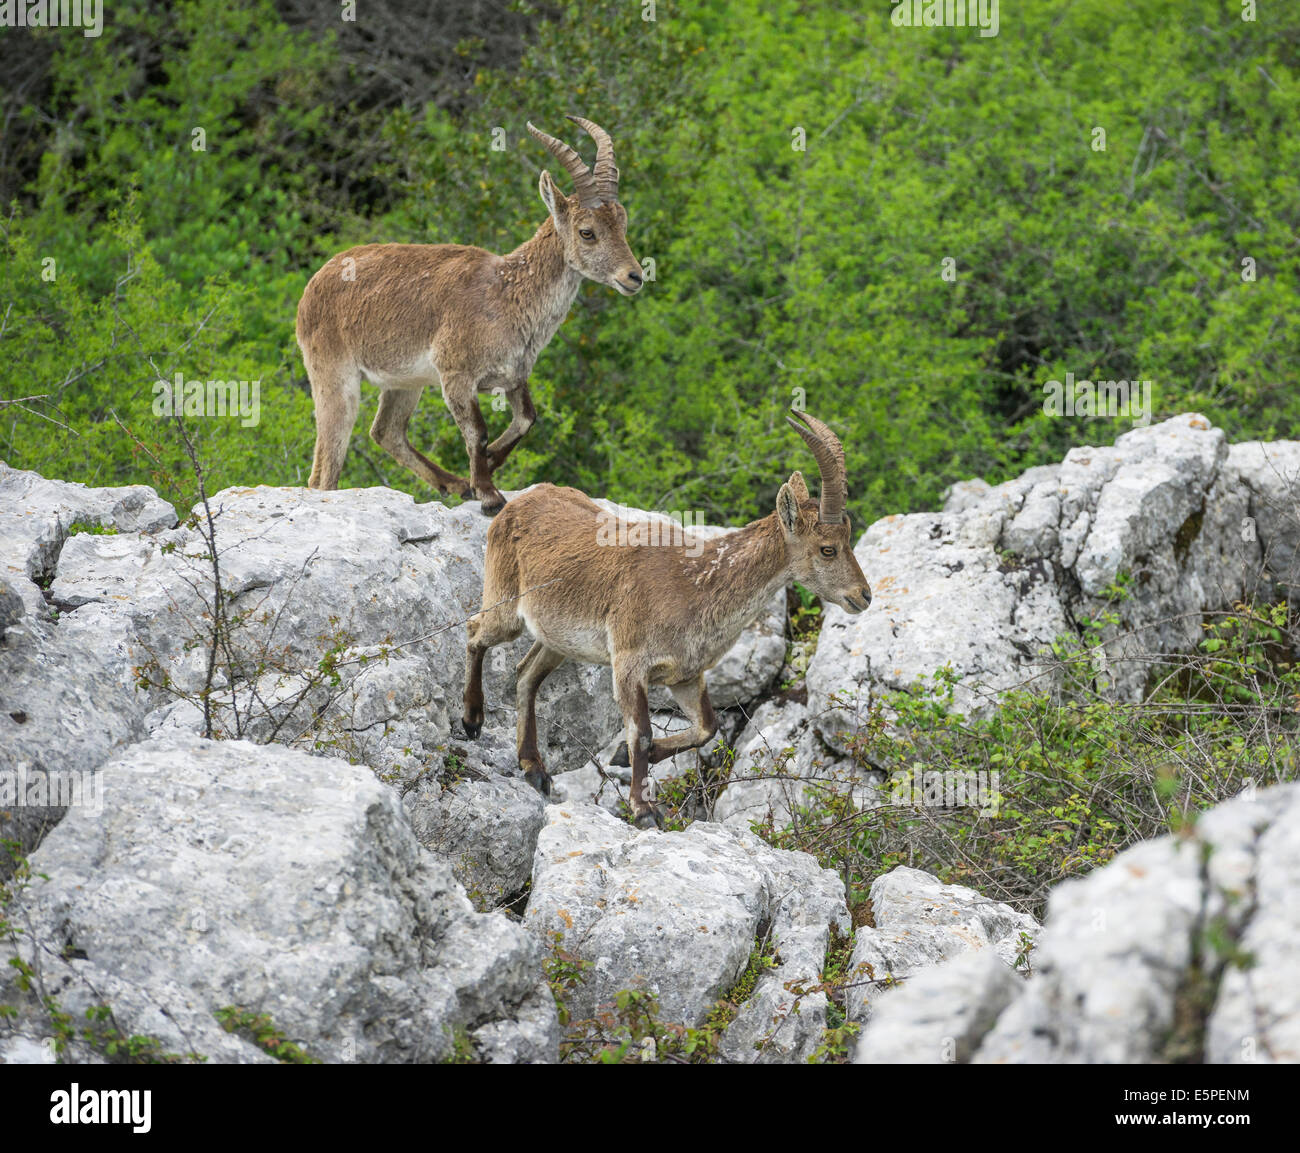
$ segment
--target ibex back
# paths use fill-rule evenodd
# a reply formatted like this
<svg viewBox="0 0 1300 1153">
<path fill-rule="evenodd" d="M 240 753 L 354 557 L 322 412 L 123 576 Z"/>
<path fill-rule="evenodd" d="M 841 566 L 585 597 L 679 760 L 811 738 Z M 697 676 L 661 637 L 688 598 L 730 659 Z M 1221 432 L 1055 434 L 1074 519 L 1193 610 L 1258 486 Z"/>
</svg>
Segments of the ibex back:
<svg viewBox="0 0 1300 1153">
<path fill-rule="evenodd" d="M 528 131 L 559 159 L 575 180 L 576 195 L 567 198 L 544 169 L 538 189 L 550 215 L 533 237 L 505 257 L 465 245 L 376 244 L 352 248 L 332 258 L 311 279 L 297 309 L 297 337 L 312 388 L 318 434 L 309 486 L 320 489 L 336 489 L 358 412 L 362 376 L 382 390 L 370 436 L 395 459 L 442 493 L 479 498 L 485 515 L 497 512 L 505 502 L 491 478 L 536 419 L 527 381 L 535 361 L 568 313 L 584 277 L 608 285 L 629 296 L 640 290 L 644 277 L 626 241 L 627 214 L 618 197 L 618 173 L 609 136 L 593 122 L 570 116 L 597 141 L 595 168 L 589 170 L 572 148 L 528 124 Z M 471 466 L 468 480 L 442 468 L 410 445 L 407 427 L 425 385 L 438 386 L 463 435 Z M 507 399 L 513 416 L 507 429 L 489 444 L 477 394 L 495 392 Z"/>
<path fill-rule="evenodd" d="M 820 503 L 812 500 L 798 471 L 780 489 L 773 515 L 712 539 L 653 546 L 602 543 L 618 537 L 608 531 L 610 515 L 576 489 L 541 485 L 513 499 L 488 530 L 482 610 L 469 621 L 463 724 L 468 737 L 478 737 L 484 720 L 482 669 L 485 652 L 528 631 L 535 641 L 517 668 L 517 754 L 526 778 L 546 796 L 551 781 L 538 749 L 534 700 L 541 682 L 567 659 L 612 666 L 615 696 L 624 718 L 626 742 L 615 762 L 632 766 L 632 817 L 640 828 L 663 822 L 647 791 L 648 765 L 707 742 L 718 728 L 703 677 L 779 590 L 794 579 L 821 597 L 855 614 L 868 607 L 872 593 L 853 553 L 842 446 L 832 432 L 817 419 L 798 413 L 802 423 L 792 422 L 815 454 L 821 475 Z M 683 733 L 656 740 L 651 734 L 648 692 L 652 684 L 666 685 L 693 725 Z"/>
</svg>

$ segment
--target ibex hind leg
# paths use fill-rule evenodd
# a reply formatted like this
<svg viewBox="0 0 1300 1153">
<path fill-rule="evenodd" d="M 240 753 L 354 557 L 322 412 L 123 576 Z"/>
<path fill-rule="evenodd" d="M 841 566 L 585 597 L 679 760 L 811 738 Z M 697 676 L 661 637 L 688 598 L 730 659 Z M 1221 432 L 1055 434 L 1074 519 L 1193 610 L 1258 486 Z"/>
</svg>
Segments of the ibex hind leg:
<svg viewBox="0 0 1300 1153">
<path fill-rule="evenodd" d="M 311 489 L 333 490 L 337 487 L 358 413 L 360 393 L 360 371 L 354 368 L 314 363 L 304 354 L 311 384 L 317 431 L 312 470 L 308 484 Z"/>
<path fill-rule="evenodd" d="M 371 438 L 400 464 L 444 495 L 451 493 L 465 499 L 473 494 L 468 480 L 446 470 L 417 451 L 409 442 L 408 431 L 409 422 L 418 404 L 422 391 L 421 387 L 407 389 L 391 388 L 382 391 L 376 416 L 370 428 Z"/>
<path fill-rule="evenodd" d="M 527 780 L 546 798 L 551 794 L 551 778 L 538 750 L 535 706 L 537 691 L 546 677 L 565 661 L 564 655 L 547 647 L 540 641 L 536 641 L 518 667 L 517 690 L 517 740 L 518 762 Z"/>
<path fill-rule="evenodd" d="M 482 683 L 482 668 L 485 655 L 494 646 L 514 640 L 522 633 L 523 623 L 517 616 L 512 603 L 485 610 L 475 615 L 468 623 L 467 663 L 462 724 L 465 734 L 470 739 L 475 739 L 480 735 L 484 719 L 484 701 Z"/>
</svg>

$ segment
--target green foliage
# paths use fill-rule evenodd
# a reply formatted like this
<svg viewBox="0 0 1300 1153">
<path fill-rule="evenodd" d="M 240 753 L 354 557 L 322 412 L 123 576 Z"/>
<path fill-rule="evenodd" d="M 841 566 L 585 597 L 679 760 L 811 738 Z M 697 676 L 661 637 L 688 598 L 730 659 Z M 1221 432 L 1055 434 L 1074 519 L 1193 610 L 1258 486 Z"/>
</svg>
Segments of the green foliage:
<svg viewBox="0 0 1300 1153">
<path fill-rule="evenodd" d="M 553 947 L 543 963 L 544 976 L 555 1000 L 560 1025 L 567 1026 L 572 1018 L 567 1005 L 568 998 L 576 987 L 584 981 L 586 971 L 592 964 L 563 948 L 563 932 L 556 931 L 551 934 Z"/>
<path fill-rule="evenodd" d="M 620 989 L 611 1004 L 601 1007 L 594 1018 L 573 1019 L 568 1000 L 583 981 L 592 964 L 563 948 L 563 932 L 552 932 L 552 949 L 544 963 L 545 976 L 555 998 L 559 1019 L 566 1032 L 561 1042 L 561 1060 L 572 1063 L 628 1064 L 647 1063 L 712 1063 L 716 1058 L 723 1033 L 752 994 L 762 973 L 780 963 L 775 941 L 765 928 L 757 936 L 745 968 L 734 986 L 711 1006 L 699 1028 L 661 1021 L 657 994 L 645 989 Z"/>
<path fill-rule="evenodd" d="M 261 381 L 261 423 L 205 417 L 195 430 L 209 485 L 304 483 L 315 434 L 293 332 L 295 304 L 312 272 L 334 251 L 361 241 L 452 241 L 510 250 L 544 219 L 532 172 L 548 159 L 523 131 L 526 118 L 559 132 L 564 112 L 588 112 L 615 132 L 634 253 L 655 260 L 656 279 L 632 302 L 590 284 L 532 375 L 540 420 L 501 476 L 509 487 L 547 478 L 643 506 L 693 508 L 721 521 L 765 515 L 790 467 L 810 463 L 780 417 L 799 398 L 845 436 L 855 520 L 934 505 L 946 484 L 976 473 L 998 480 L 1082 442 L 1108 442 L 1128 421 L 1055 419 L 1042 412 L 1042 384 L 1065 376 L 1153 380 L 1155 418 L 1197 408 L 1237 438 L 1286 435 L 1300 417 L 1297 213 L 1300 8 L 1272 4 L 1253 23 L 1214 0 L 1049 0 L 1020 8 L 990 40 L 959 30 L 893 28 L 887 6 L 804 5 L 794 0 L 713 0 L 646 19 L 626 0 L 532 4 L 482 30 L 453 2 L 446 50 L 400 60 L 405 87 L 381 90 L 380 46 L 266 0 L 189 0 L 168 7 L 123 0 L 92 47 L 54 30 L 27 32 L 38 103 L 14 110 L 20 140 L 1 185 L 18 191 L 0 243 L 0 398 L 46 397 L 10 409 L 0 427 L 0 456 L 13 465 L 98 484 L 148 481 L 185 508 L 195 487 L 171 428 L 151 411 L 155 379 Z M 343 485 L 385 483 L 432 495 L 366 438 L 375 393 L 367 388 Z M 412 441 L 456 469 L 465 449 L 438 396 L 427 396 L 413 421 Z"/>
<path fill-rule="evenodd" d="M 207 1058 L 194 1052 L 180 1054 L 168 1051 L 159 1039 L 149 1035 L 124 1033 L 108 1003 L 96 1003 L 85 1010 L 83 1023 L 65 1009 L 47 987 L 39 967 L 24 959 L 19 949 L 20 938 L 31 935 L 11 918 L 11 910 L 17 897 L 30 886 L 34 875 L 18 841 L 6 839 L 0 842 L 12 865 L 12 872 L 0 885 L 0 940 L 11 950 L 6 965 L 14 971 L 13 984 L 16 990 L 37 1005 L 55 1057 L 61 1062 L 73 1055 L 73 1046 L 83 1047 L 102 1056 L 110 1064 L 174 1064 L 203 1062 Z M 0 1030 L 15 1027 L 21 1017 L 20 1006 L 0 1003 Z"/>
<path fill-rule="evenodd" d="M 824 992 L 827 998 L 827 1026 L 820 1044 L 808 1060 L 813 1064 L 847 1064 L 851 1044 L 860 1031 L 859 1024 L 847 1020 L 845 994 L 846 989 L 864 979 L 863 965 L 856 969 L 850 966 L 854 944 L 854 932 L 843 933 L 833 921 L 829 927 L 828 941 L 821 982 L 814 989 Z"/>
<path fill-rule="evenodd" d="M 787 641 L 785 665 L 789 667 L 791 674 L 781 685 L 782 690 L 793 688 L 803 680 L 808 665 L 815 653 L 823 619 L 822 607 L 818 598 L 796 581 L 787 596 Z"/>
<path fill-rule="evenodd" d="M 444 1064 L 475 1064 L 479 1063 L 467 1030 L 463 1025 L 448 1029 L 452 1040 L 450 1053 L 439 1063 Z"/>
<path fill-rule="evenodd" d="M 1058 881 L 1087 873 L 1137 841 L 1186 828 L 1200 812 L 1244 790 L 1296 779 L 1300 670 L 1290 656 L 1297 626 L 1286 605 L 1242 606 L 1207 618 L 1199 650 L 1155 670 L 1150 692 L 1140 702 L 1117 701 L 1097 669 L 1094 631 L 1109 627 L 1104 612 L 1086 628 L 1084 641 L 1061 639 L 1055 647 L 1055 689 L 1046 676 L 1005 694 L 991 713 L 974 719 L 953 711 L 954 674 L 946 668 L 912 692 L 888 694 L 860 729 L 842 734 L 863 769 L 886 772 L 884 804 L 859 812 L 844 789 L 816 788 L 797 822 L 781 830 L 760 825 L 755 831 L 781 847 L 807 850 L 845 877 L 852 907 L 863 901 L 874 877 L 902 863 L 1037 912 Z M 916 804 L 918 788 L 980 773 L 988 791 L 983 804 Z"/>
<path fill-rule="evenodd" d="M 286 1038 L 281 1030 L 275 1026 L 269 1014 L 257 1013 L 234 1006 L 226 1006 L 215 1009 L 213 1014 L 226 1032 L 244 1036 L 281 1063 L 306 1064 L 320 1064 L 319 1059 L 312 1057 L 300 1046 Z"/>
<path fill-rule="evenodd" d="M 1036 946 L 1035 940 L 1027 933 L 1022 931 L 1019 936 L 1014 968 L 1018 970 L 1022 969 L 1027 973 L 1032 970 L 1031 956 Z"/>
</svg>

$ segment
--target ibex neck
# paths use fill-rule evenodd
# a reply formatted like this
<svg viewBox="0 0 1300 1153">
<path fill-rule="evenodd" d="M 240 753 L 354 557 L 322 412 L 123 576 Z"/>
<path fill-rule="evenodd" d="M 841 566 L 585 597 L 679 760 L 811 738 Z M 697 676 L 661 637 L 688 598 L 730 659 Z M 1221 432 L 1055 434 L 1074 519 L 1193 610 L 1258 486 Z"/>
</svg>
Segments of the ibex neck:
<svg viewBox="0 0 1300 1153">
<path fill-rule="evenodd" d="M 707 595 L 707 620 L 702 625 L 717 631 L 725 642 L 724 651 L 763 610 L 778 590 L 788 584 L 790 572 L 785 539 L 774 513 L 735 531 L 719 535 L 703 543 L 700 555 L 690 559 L 694 585 Z"/>
<path fill-rule="evenodd" d="M 583 276 L 567 265 L 562 239 L 556 233 L 553 220 L 549 215 L 533 237 L 502 258 L 498 273 L 502 289 L 521 329 L 530 337 L 537 353 L 550 340 L 567 315 L 578 293 Z"/>
</svg>

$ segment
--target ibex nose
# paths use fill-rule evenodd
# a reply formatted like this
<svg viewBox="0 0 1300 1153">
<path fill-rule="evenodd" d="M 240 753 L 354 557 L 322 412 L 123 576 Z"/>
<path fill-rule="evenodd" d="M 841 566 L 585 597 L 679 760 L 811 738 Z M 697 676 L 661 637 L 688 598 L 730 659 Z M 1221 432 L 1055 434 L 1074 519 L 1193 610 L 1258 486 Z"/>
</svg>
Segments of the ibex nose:
<svg viewBox="0 0 1300 1153">
<path fill-rule="evenodd" d="M 864 609 L 869 606 L 872 600 L 872 594 L 870 589 L 866 587 L 863 587 L 860 592 L 860 599 L 862 600 Z"/>
<path fill-rule="evenodd" d="M 623 271 L 619 288 L 627 294 L 634 294 L 639 291 L 643 284 L 644 277 L 638 267 L 634 266 Z"/>
</svg>

